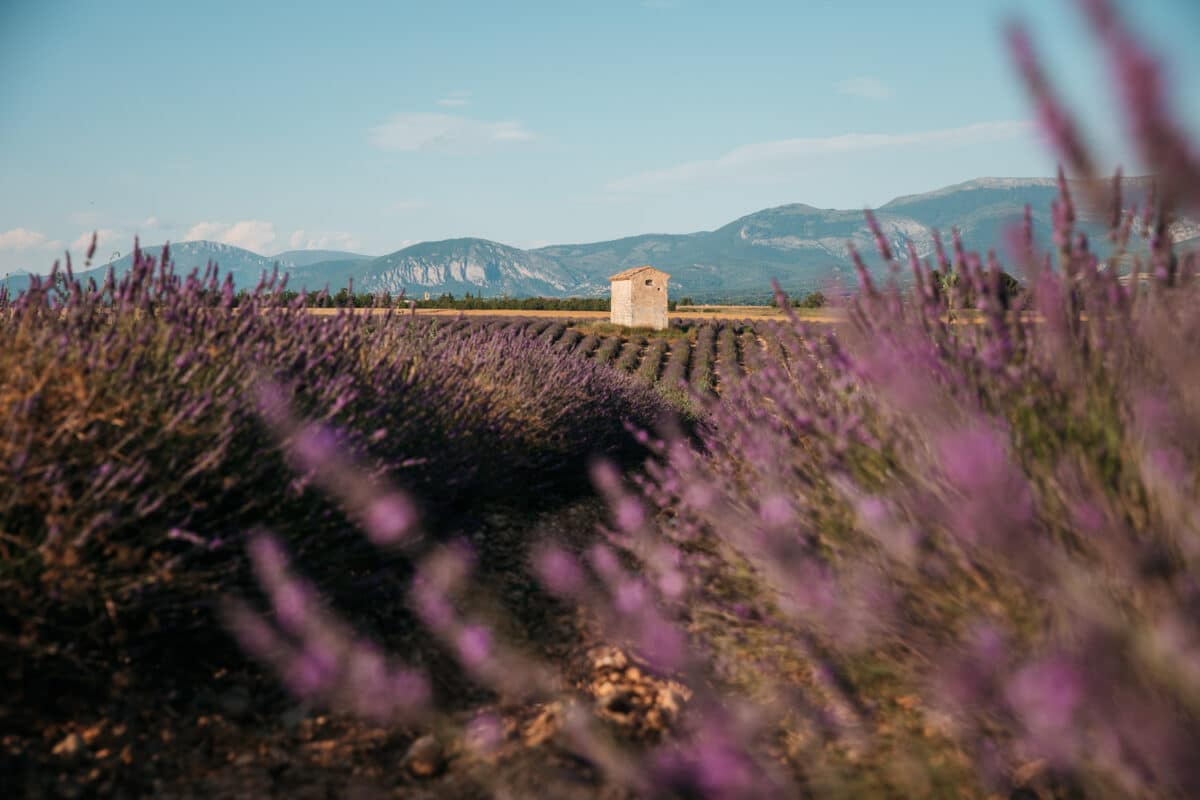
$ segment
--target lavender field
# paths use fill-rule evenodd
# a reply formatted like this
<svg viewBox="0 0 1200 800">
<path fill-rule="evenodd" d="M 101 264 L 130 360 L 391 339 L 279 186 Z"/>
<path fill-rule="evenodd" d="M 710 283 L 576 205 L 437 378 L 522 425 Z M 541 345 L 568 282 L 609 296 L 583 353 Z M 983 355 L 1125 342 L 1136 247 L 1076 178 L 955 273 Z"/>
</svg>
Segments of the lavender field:
<svg viewBox="0 0 1200 800">
<path fill-rule="evenodd" d="M 1009 31 L 1013 58 L 1062 165 L 1050 252 L 1037 248 L 1031 209 L 1003 253 L 973 253 L 950 231 L 929 258 L 897 250 L 868 211 L 877 253 L 852 252 L 860 283 L 836 325 L 802 321 L 776 287 L 787 320 L 674 321 L 666 332 L 619 329 L 586 319 L 420 316 L 401 308 L 313 314 L 276 274 L 242 298 L 218 265 L 183 275 L 167 250 L 135 253 L 129 272 L 80 281 L 69 259 L 16 295 L 0 294 L 0 652 L 0 783 L 6 797 L 871 798 L 1188 798 L 1200 796 L 1200 253 L 1174 247 L 1170 224 L 1200 210 L 1200 154 L 1172 120 L 1154 62 L 1102 0 L 1083 4 L 1114 73 L 1124 121 L 1157 179 L 1150 203 L 1128 202 L 1119 176 L 1100 176 L 1021 27 Z M 1112 254 L 1101 260 L 1075 223 L 1084 210 L 1108 215 Z"/>
</svg>

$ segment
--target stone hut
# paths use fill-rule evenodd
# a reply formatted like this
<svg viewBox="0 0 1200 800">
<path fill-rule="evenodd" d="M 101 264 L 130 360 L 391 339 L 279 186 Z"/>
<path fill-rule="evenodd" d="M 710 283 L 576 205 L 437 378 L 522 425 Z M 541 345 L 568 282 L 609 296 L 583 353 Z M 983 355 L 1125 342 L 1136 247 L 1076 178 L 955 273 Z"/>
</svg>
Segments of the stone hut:
<svg viewBox="0 0 1200 800">
<path fill-rule="evenodd" d="M 610 319 L 612 323 L 632 327 L 644 327 L 659 330 L 668 328 L 668 284 L 669 274 L 649 266 L 640 266 L 620 272 L 610 277 L 611 291 Z"/>
</svg>

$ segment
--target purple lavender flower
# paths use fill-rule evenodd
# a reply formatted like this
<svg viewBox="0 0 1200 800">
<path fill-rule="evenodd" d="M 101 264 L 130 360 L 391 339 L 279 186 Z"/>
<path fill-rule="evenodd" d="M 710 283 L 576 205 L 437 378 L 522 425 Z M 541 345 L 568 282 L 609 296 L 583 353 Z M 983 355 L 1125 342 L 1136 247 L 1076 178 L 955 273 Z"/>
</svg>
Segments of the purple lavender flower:
<svg viewBox="0 0 1200 800">
<path fill-rule="evenodd" d="M 539 550 L 534 558 L 535 571 L 543 585 L 554 594 L 561 596 L 568 596 L 574 594 L 583 586 L 583 574 L 575 558 L 559 547 L 548 545 Z"/>
<path fill-rule="evenodd" d="M 457 650 L 460 660 L 468 669 L 477 670 L 484 666 L 492 654 L 492 640 L 490 632 L 485 628 L 479 625 L 469 625 L 457 636 Z"/>
</svg>

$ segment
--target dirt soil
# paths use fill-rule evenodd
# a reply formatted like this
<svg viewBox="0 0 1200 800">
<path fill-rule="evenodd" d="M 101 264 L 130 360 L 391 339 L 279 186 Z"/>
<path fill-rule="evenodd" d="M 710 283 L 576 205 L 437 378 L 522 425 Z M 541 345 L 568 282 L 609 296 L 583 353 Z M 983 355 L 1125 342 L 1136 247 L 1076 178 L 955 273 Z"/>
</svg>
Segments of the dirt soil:
<svg viewBox="0 0 1200 800">
<path fill-rule="evenodd" d="M 276 678 L 237 655 L 213 669 L 210 682 L 173 682 L 169 675 L 135 684 L 119 697 L 22 735 L 0 730 L 0 783 L 6 798 L 78 797 L 331 798 L 481 798 L 490 797 L 623 798 L 629 794 L 604 782 L 596 767 L 573 750 L 560 731 L 565 706 L 578 703 L 604 721 L 619 736 L 634 741 L 659 735 L 673 723 L 688 695 L 687 688 L 657 676 L 599 637 L 587 618 L 541 593 L 526 569 L 529 545 L 546 537 L 582 550 L 594 537 L 605 510 L 597 498 L 585 498 L 542 513 L 509 508 L 486 514 L 472 537 L 481 552 L 479 585 L 517 624 L 520 636 L 533 655 L 557 671 L 559 691 L 538 703 L 507 705 L 470 683 L 452 668 L 435 672 L 437 696 L 450 699 L 451 715 L 433 728 L 374 725 L 295 702 L 282 692 Z M 485 748 L 471 740 L 469 722 L 484 712 L 499 723 L 500 736 Z M 412 652 L 413 639 L 402 635 L 382 640 L 396 654 L 413 661 L 436 661 L 438 657 Z"/>
</svg>

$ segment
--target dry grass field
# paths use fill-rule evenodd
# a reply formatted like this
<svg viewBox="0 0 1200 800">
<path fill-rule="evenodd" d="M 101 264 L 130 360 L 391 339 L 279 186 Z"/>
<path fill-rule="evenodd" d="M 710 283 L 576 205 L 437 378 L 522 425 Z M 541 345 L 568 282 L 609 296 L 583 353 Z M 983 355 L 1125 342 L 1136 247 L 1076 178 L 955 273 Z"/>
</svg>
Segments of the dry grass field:
<svg viewBox="0 0 1200 800">
<path fill-rule="evenodd" d="M 531 317 L 540 318 L 592 320 L 603 321 L 609 318 L 608 311 L 531 310 L 508 310 L 478 309 L 466 310 L 429 308 L 416 310 L 417 316 L 453 317 Z M 711 305 L 707 306 L 689 306 L 670 313 L 670 317 L 691 321 L 712 320 L 781 320 L 785 317 L 778 308 L 767 306 Z M 839 322 L 845 317 L 841 309 L 827 308 L 823 309 L 796 309 L 800 320 L 816 322 Z M 309 308 L 310 313 L 321 315 L 332 315 L 339 311 L 335 308 Z M 385 313 L 384 309 L 356 308 L 355 313 Z"/>
</svg>

